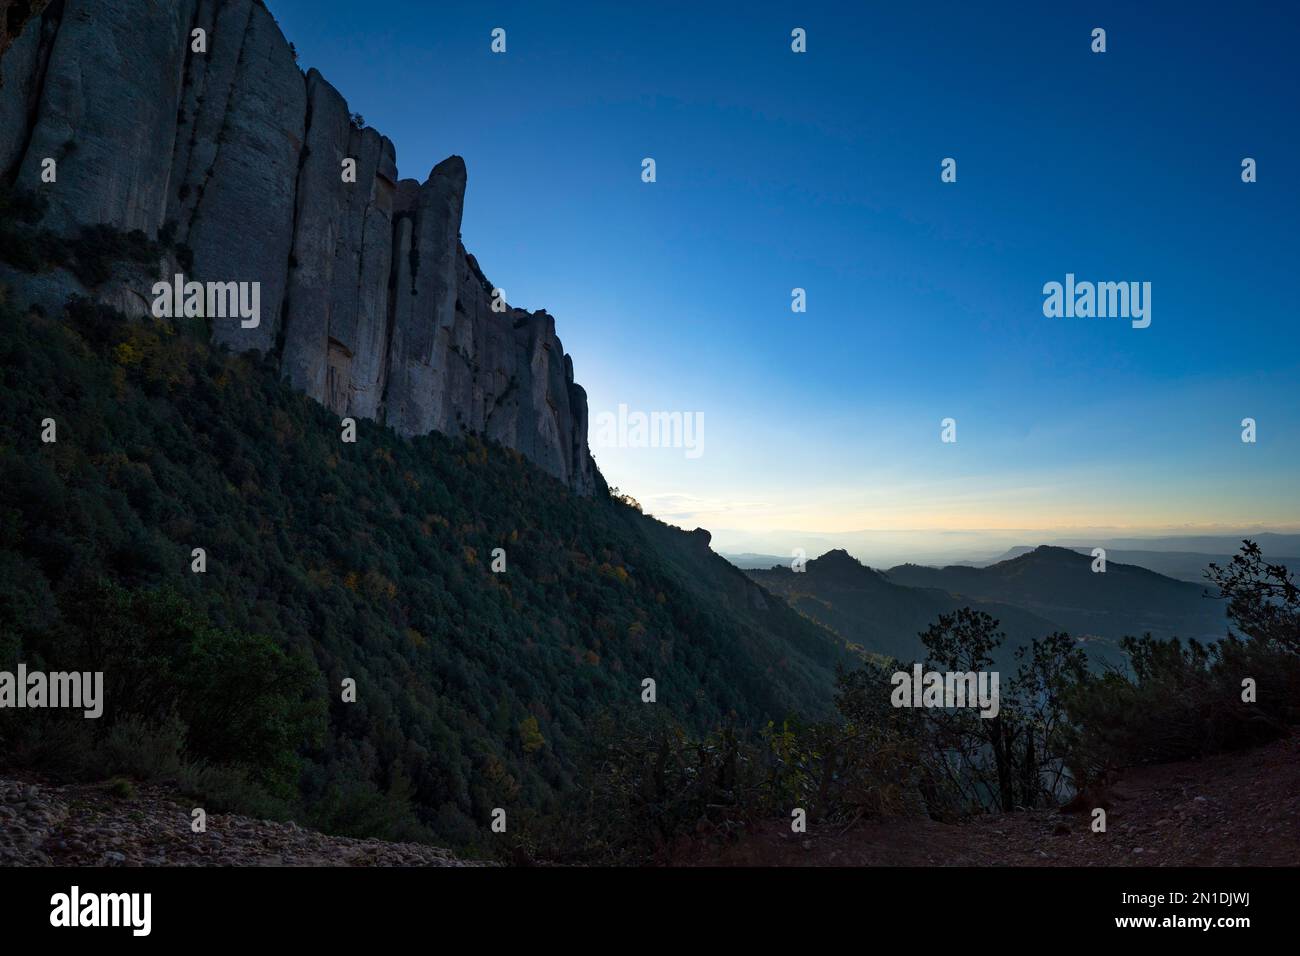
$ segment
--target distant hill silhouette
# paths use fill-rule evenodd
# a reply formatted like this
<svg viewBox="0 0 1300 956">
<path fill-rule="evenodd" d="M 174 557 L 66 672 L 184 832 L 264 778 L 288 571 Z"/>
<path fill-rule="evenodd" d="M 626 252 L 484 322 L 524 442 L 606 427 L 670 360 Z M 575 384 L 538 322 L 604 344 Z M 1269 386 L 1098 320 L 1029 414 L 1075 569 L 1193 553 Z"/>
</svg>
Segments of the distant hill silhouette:
<svg viewBox="0 0 1300 956">
<path fill-rule="evenodd" d="M 1093 545 L 1064 545 L 1070 550 L 1087 555 L 1097 546 L 1106 547 L 1108 561 L 1138 566 L 1175 579 L 1200 584 L 1206 583 L 1205 571 L 1212 562 L 1223 566 L 1228 565 L 1240 542 L 1221 551 L 1209 552 L 1184 550 L 1144 549 L 1128 549 L 1114 548 L 1107 544 Z M 962 565 L 987 566 L 1015 558 L 1034 550 L 1034 546 L 1019 545 L 1011 548 L 990 562 L 957 562 Z M 1300 569 L 1300 557 L 1274 557 L 1269 556 L 1271 561 L 1293 569 Z"/>
<path fill-rule="evenodd" d="M 1095 635 L 1112 640 L 1148 632 L 1161 637 L 1175 636 L 1205 640 L 1219 639 L 1227 632 L 1223 604 L 1206 596 L 1204 586 L 1170 578 L 1142 567 L 1108 559 L 1105 573 L 1092 573 L 1092 557 L 1067 548 L 1040 546 L 1019 556 L 984 568 L 960 566 L 937 568 L 906 564 L 888 570 L 888 580 L 898 585 L 936 589 L 975 600 L 1011 604 L 1049 620 L 1076 637 Z"/>
</svg>

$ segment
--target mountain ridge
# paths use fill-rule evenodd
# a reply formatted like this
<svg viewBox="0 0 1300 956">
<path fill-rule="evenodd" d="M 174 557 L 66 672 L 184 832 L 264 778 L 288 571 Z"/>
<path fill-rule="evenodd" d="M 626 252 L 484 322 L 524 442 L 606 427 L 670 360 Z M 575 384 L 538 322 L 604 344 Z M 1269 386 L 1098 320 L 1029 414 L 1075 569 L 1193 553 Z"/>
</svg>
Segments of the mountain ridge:
<svg viewBox="0 0 1300 956">
<path fill-rule="evenodd" d="M 1211 602 L 1202 586 L 1171 578 L 1139 566 L 1107 561 L 1104 572 L 1093 572 L 1093 558 L 1063 547 L 1041 545 L 1021 555 L 983 568 L 955 564 L 940 568 L 906 564 L 893 567 L 886 574 L 891 581 L 909 586 L 934 588 L 973 599 L 1011 603 L 1049 618 L 1074 635 L 1095 634 L 1113 640 L 1147 631 L 1156 636 L 1213 640 L 1223 637 L 1227 627 L 1222 604 Z"/>
</svg>

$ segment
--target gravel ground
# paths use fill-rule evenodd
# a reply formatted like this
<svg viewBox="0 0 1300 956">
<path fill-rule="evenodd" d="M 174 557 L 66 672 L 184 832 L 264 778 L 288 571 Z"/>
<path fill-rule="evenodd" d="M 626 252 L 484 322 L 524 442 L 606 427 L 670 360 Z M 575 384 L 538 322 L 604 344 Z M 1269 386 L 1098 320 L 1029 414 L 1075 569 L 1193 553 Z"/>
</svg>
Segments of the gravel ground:
<svg viewBox="0 0 1300 956">
<path fill-rule="evenodd" d="M 276 823 L 228 814 L 208 814 L 206 833 L 191 832 L 191 809 L 161 787 L 138 787 L 130 797 L 119 796 L 107 785 L 49 786 L 35 780 L 0 777 L 0 865 L 127 866 L 471 866 L 480 864 L 455 858 L 449 851 L 421 844 L 364 840 L 330 836 L 288 823 Z"/>
</svg>

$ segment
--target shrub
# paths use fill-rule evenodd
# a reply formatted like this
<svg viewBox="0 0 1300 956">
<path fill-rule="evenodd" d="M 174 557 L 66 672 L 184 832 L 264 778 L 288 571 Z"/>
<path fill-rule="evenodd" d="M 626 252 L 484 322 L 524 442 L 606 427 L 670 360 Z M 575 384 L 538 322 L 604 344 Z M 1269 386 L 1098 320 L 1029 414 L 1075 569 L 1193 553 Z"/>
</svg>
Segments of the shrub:
<svg viewBox="0 0 1300 956">
<path fill-rule="evenodd" d="M 135 798 L 136 794 L 136 789 L 133 783 L 129 780 L 122 777 L 116 777 L 107 782 L 106 790 L 117 799 L 126 800 L 131 800 Z"/>
<path fill-rule="evenodd" d="M 142 770 L 147 776 L 160 771 L 163 762 L 179 763 L 182 749 L 189 758 L 244 767 L 264 785 L 290 789 L 296 785 L 300 748 L 319 743 L 325 715 L 315 694 L 315 668 L 264 637 L 212 626 L 173 588 L 130 590 L 106 581 L 80 584 L 69 591 L 63 614 L 78 636 L 67 653 L 80 669 L 104 672 L 107 723 L 127 722 L 121 741 L 146 758 Z M 175 762 L 167 750 L 173 742 Z"/>
<path fill-rule="evenodd" d="M 1300 720 L 1300 657 L 1261 641 L 1242 641 L 1234 636 L 1212 644 L 1153 639 L 1150 635 L 1122 641 L 1132 663 L 1132 674 L 1113 671 L 1077 689 L 1069 701 L 1070 716 L 1081 728 L 1071 756 L 1072 769 L 1080 781 L 1102 778 L 1119 767 L 1171 761 L 1257 745 L 1287 734 L 1287 726 Z M 1253 704 L 1242 701 L 1244 678 L 1256 681 L 1258 698 Z"/>
<path fill-rule="evenodd" d="M 125 714 L 112 725 L 99 747 L 97 755 L 103 764 L 102 771 L 105 775 L 115 773 L 129 774 L 139 780 L 152 780 L 175 777 L 181 769 L 186 736 L 186 727 L 174 714 L 156 722 L 151 722 L 133 714 Z"/>
<path fill-rule="evenodd" d="M 1205 576 L 1228 603 L 1228 614 L 1241 633 L 1252 639 L 1275 644 L 1291 652 L 1300 653 L 1300 588 L 1291 572 L 1283 565 L 1266 563 L 1258 544 L 1247 539 L 1226 568 L 1211 563 Z"/>
</svg>

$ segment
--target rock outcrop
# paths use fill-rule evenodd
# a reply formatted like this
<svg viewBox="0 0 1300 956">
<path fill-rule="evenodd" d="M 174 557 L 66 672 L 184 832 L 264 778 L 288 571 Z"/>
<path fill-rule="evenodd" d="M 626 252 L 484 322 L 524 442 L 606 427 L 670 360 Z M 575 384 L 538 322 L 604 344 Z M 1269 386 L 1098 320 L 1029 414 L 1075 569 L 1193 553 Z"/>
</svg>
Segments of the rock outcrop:
<svg viewBox="0 0 1300 956">
<path fill-rule="evenodd" d="M 376 418 L 381 408 L 387 369 L 389 290 L 393 251 L 393 209 L 397 178 L 394 145 L 372 129 L 353 126 L 345 99 L 313 69 L 307 76 L 307 100 L 310 119 L 299 179 L 282 364 L 285 377 L 294 385 L 342 414 Z M 343 163 L 354 160 L 356 183 L 343 182 Z"/>
<path fill-rule="evenodd" d="M 341 415 L 378 420 L 404 435 L 475 432 L 514 448 L 582 494 L 604 486 L 587 448 L 587 402 L 548 314 L 508 307 L 459 240 L 468 173 L 456 155 L 437 165 L 424 182 L 398 179 L 395 148 L 387 138 L 357 122 L 344 97 L 315 70 L 302 74 L 292 49 L 261 0 L 56 0 L 28 17 L 0 62 L 0 178 L 49 198 L 45 226 L 66 234 L 99 223 L 169 239 L 194 253 L 190 280 L 259 283 L 260 322 L 246 329 L 237 318 L 209 317 L 214 340 L 233 349 L 272 354 L 288 382 Z M 142 300 L 116 282 L 110 288 L 84 290 L 102 301 Z M 32 297 L 76 282 L 65 275 L 56 280 L 31 277 Z M 50 158 L 57 162 L 57 182 L 42 178 Z"/>
</svg>

